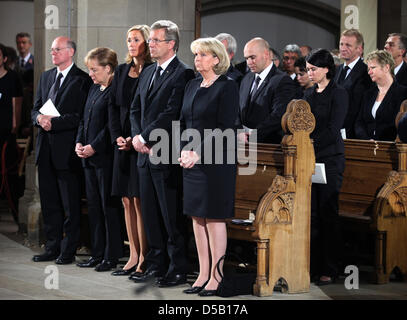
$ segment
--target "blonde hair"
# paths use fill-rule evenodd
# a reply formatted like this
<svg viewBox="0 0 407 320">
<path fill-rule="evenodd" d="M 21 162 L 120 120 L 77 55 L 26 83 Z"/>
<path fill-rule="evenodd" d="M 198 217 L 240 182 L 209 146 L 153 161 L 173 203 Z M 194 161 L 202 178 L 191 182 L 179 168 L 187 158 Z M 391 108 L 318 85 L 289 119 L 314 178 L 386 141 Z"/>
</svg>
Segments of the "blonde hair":
<svg viewBox="0 0 407 320">
<path fill-rule="evenodd" d="M 109 73 L 112 74 L 117 66 L 118 64 L 117 55 L 115 51 L 109 48 L 103 47 L 99 47 L 93 49 L 89 51 L 84 59 L 84 62 L 86 66 L 88 66 L 89 60 L 97 60 L 97 61 L 99 65 L 104 67 L 106 66 L 110 66 L 110 70 L 111 69 Z"/>
<path fill-rule="evenodd" d="M 394 77 L 395 62 L 391 54 L 388 52 L 384 50 L 375 50 L 367 55 L 366 60 L 366 62 L 374 60 L 382 67 L 389 65 L 391 75 Z"/>
<path fill-rule="evenodd" d="M 213 67 L 213 71 L 218 75 L 226 73 L 230 65 L 230 61 L 225 46 L 218 40 L 214 38 L 199 38 L 191 43 L 191 49 L 192 53 L 196 53 L 198 51 L 212 54 L 215 57 L 219 58 L 219 63 Z"/>
<path fill-rule="evenodd" d="M 127 32 L 126 37 L 126 42 L 129 35 L 129 33 L 136 30 L 140 32 L 144 40 L 145 48 L 143 59 L 145 63 L 151 63 L 152 61 L 150 54 L 149 47 L 147 43 L 149 36 L 150 31 L 150 27 L 146 25 L 135 25 L 130 28 Z M 128 64 L 132 63 L 133 59 L 133 58 L 128 52 L 124 61 Z"/>
</svg>

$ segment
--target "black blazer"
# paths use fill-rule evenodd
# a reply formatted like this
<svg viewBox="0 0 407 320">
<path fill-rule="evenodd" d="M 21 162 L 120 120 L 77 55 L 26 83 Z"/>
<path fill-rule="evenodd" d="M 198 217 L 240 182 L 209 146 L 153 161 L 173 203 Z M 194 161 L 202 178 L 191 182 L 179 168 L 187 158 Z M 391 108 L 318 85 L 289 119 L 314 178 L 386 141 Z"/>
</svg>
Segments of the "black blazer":
<svg viewBox="0 0 407 320">
<path fill-rule="evenodd" d="M 239 96 L 240 112 L 240 124 L 253 129 L 257 129 L 257 138 L 258 142 L 269 143 L 281 143 L 282 134 L 281 119 L 286 110 L 287 105 L 291 100 L 302 96 L 301 90 L 297 87 L 292 79 L 285 73 L 278 70 L 274 64 L 269 73 L 260 86 L 254 96 L 251 103 L 250 98 L 250 91 L 255 77 L 254 73 L 250 72 L 244 76 L 240 86 Z"/>
<path fill-rule="evenodd" d="M 121 136 L 125 138 L 131 136 L 131 128 L 129 119 L 130 113 L 130 104 L 125 101 L 124 83 L 125 83 L 127 76 L 132 65 L 124 63 L 120 65 L 115 69 L 114 78 L 112 82 L 110 91 L 109 108 L 109 126 L 112 144 L 115 144 L 116 139 Z M 151 64 L 145 64 L 143 68 L 141 73 L 143 73 L 146 67 Z M 136 89 L 139 78 L 138 77 L 134 86 Z M 135 93 L 133 91 L 133 96 Z"/>
<path fill-rule="evenodd" d="M 403 143 L 407 143 L 407 114 L 406 114 L 400 119 L 397 130 L 400 139 Z"/>
<path fill-rule="evenodd" d="M 110 142 L 110 135 L 107 124 L 108 124 L 108 104 L 110 91 L 110 87 L 107 87 L 102 93 L 100 90 L 100 85 L 94 84 L 90 89 L 84 110 L 83 117 L 80 123 L 77 134 L 76 143 L 80 143 L 84 146 L 90 144 L 95 151 L 95 154 L 91 157 L 85 159 L 81 159 L 83 167 L 86 167 L 90 164 L 95 167 L 104 167 L 108 166 L 111 160 L 112 150 L 112 146 Z"/>
<path fill-rule="evenodd" d="M 315 85 L 311 88 L 307 89 L 304 94 L 304 99 L 310 104 L 312 113 L 313 113 L 316 120 L 316 127 L 310 136 L 313 141 L 316 159 L 317 162 L 324 162 L 322 160 L 330 157 L 344 154 L 344 143 L 340 131 L 343 126 L 344 120 L 347 112 L 349 101 L 347 92 L 343 87 L 339 86 L 333 81 L 331 80 L 328 85 L 322 93 L 316 93 L 317 85 Z"/>
<path fill-rule="evenodd" d="M 396 79 L 399 84 L 407 87 L 407 65 L 403 60 L 402 66 L 396 76 Z"/>
<path fill-rule="evenodd" d="M 243 74 L 236 68 L 231 65 L 227 71 L 226 76 L 230 78 L 235 81 L 238 85 L 239 87 L 241 82 L 241 81 L 243 77 Z"/>
<path fill-rule="evenodd" d="M 367 90 L 372 87 L 372 82 L 370 77 L 367 71 L 367 65 L 360 58 L 347 77 L 341 85 L 347 90 L 349 97 L 349 106 L 347 114 L 345 118 L 344 125 L 345 130 L 346 128 L 346 137 L 350 139 L 355 137 L 354 128 L 357 117 L 360 109 L 363 96 L 366 91 Z M 334 80 L 337 83 L 344 66 L 344 63 L 338 67 Z"/>
<path fill-rule="evenodd" d="M 38 133 L 36 147 L 36 162 L 37 164 L 43 143 L 46 143 L 45 135 L 47 135 L 50 149 L 52 162 L 56 169 L 63 170 L 69 169 L 77 160 L 77 156 L 74 151 L 77 131 L 80 122 L 87 96 L 87 94 L 92 82 L 88 75 L 80 69 L 74 64 L 64 80 L 59 90 L 56 98 L 55 105 L 61 115 L 60 117 L 55 117 L 51 119 L 52 130 L 48 132 L 42 129 L 37 123 L 37 117 L 40 113 L 39 110 L 48 99 L 48 93 L 56 78 L 57 68 L 43 72 L 40 78 L 33 109 L 31 115 L 32 123 L 39 128 Z"/>
<path fill-rule="evenodd" d="M 376 113 L 376 118 L 373 118 L 371 111 L 378 94 L 378 88 L 375 86 L 366 92 L 362 101 L 362 107 L 355 125 L 356 139 L 363 139 L 367 140 L 372 139 L 382 141 L 395 141 L 397 133 L 395 125 L 395 119 L 398 112 L 399 112 L 401 103 L 407 98 L 407 87 L 402 86 L 395 81 L 394 81 L 382 101 Z"/>
<path fill-rule="evenodd" d="M 175 57 L 162 74 L 150 93 L 147 92 L 156 69 L 156 63 L 146 68 L 144 72 L 140 75 L 138 87 L 130 109 L 130 118 L 132 137 L 140 134 L 150 148 L 157 142 L 150 139 L 150 133 L 155 129 L 163 129 L 167 131 L 171 140 L 172 122 L 179 119 L 185 87 L 188 81 L 194 77 L 194 71 L 189 67 Z M 138 154 L 138 166 L 143 167 L 149 158 L 148 154 Z M 171 163 L 172 154 L 169 159 Z"/>
</svg>

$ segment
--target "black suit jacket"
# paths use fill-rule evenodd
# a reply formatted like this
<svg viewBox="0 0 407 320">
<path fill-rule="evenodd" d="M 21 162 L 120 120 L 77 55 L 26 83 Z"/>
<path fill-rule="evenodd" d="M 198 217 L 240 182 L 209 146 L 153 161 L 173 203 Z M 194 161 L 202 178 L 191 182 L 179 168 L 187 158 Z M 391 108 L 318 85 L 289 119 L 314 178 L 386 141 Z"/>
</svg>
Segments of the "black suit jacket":
<svg viewBox="0 0 407 320">
<path fill-rule="evenodd" d="M 362 107 L 355 125 L 356 139 L 363 139 L 367 140 L 371 139 L 383 141 L 394 141 L 396 137 L 397 133 L 395 125 L 395 119 L 400 109 L 401 104 L 407 97 L 407 87 L 402 86 L 395 81 L 394 81 L 382 101 L 376 113 L 376 118 L 373 118 L 372 113 L 372 108 L 378 94 L 378 88 L 376 86 L 367 91 L 364 96 L 362 102 Z"/>
<path fill-rule="evenodd" d="M 396 76 L 396 79 L 399 84 L 407 87 L 407 65 L 403 60 L 402 66 Z"/>
<path fill-rule="evenodd" d="M 286 110 L 287 105 L 291 100 L 302 96 L 301 90 L 297 87 L 292 79 L 285 73 L 278 70 L 274 64 L 269 73 L 260 86 L 250 102 L 250 92 L 255 76 L 252 72 L 246 74 L 241 83 L 239 95 L 240 113 L 240 124 L 253 129 L 257 129 L 257 138 L 258 142 L 267 143 L 281 143 L 282 134 L 281 119 Z"/>
<path fill-rule="evenodd" d="M 148 91 L 152 78 L 156 70 L 157 64 L 146 67 L 144 72 L 140 75 L 138 87 L 131 106 L 130 115 L 131 131 L 133 137 L 140 134 L 146 142 L 149 147 L 151 147 L 158 142 L 150 139 L 150 133 L 155 129 L 162 129 L 166 130 L 171 140 L 172 122 L 179 119 L 185 87 L 187 82 L 195 76 L 194 71 L 182 62 L 176 56 L 164 71 L 150 93 Z M 138 154 L 138 166 L 143 167 L 149 159 L 149 154 Z M 170 150 L 169 162 L 172 158 L 172 150 Z M 163 164 L 158 165 L 160 168 Z"/>
<path fill-rule="evenodd" d="M 372 83 L 367 71 L 367 65 L 360 58 L 347 77 L 341 85 L 347 90 L 349 97 L 349 106 L 347 114 L 343 125 L 346 130 L 346 136 L 348 139 L 355 138 L 354 126 L 361 107 L 362 99 L 364 94 L 368 89 L 372 87 Z M 344 66 L 342 63 L 338 68 L 334 79 L 336 83 L 337 83 Z"/>
<path fill-rule="evenodd" d="M 230 66 L 226 74 L 226 76 L 230 78 L 235 81 L 238 85 L 239 86 L 243 77 L 243 74 L 236 68 L 231 65 Z"/>
<path fill-rule="evenodd" d="M 84 146 L 90 144 L 95 151 L 94 155 L 81 161 L 84 168 L 90 164 L 96 167 L 106 167 L 110 164 L 112 153 L 112 146 L 110 142 L 110 136 L 108 126 L 108 104 L 110 91 L 110 87 L 108 87 L 102 92 L 100 92 L 100 85 L 94 84 L 89 91 L 82 119 L 79 126 L 76 141 Z"/>
<path fill-rule="evenodd" d="M 407 143 L 407 114 L 405 114 L 400 120 L 398 124 L 398 128 L 397 129 L 400 140 L 404 143 Z"/>
<path fill-rule="evenodd" d="M 49 147 L 51 152 L 51 160 L 55 168 L 59 170 L 66 170 L 71 168 L 77 162 L 77 157 L 74 151 L 76 135 L 83 111 L 87 96 L 88 91 L 91 84 L 91 80 L 87 74 L 81 70 L 74 64 L 64 80 L 59 90 L 56 98 L 55 105 L 61 116 L 52 118 L 51 122 L 52 126 L 52 130 L 48 132 L 42 129 L 37 123 L 37 117 L 40 113 L 39 110 L 48 99 L 48 93 L 56 78 L 57 68 L 46 71 L 41 75 L 31 116 L 33 124 L 39 128 L 36 146 L 36 162 L 38 165 L 38 160 L 41 153 L 41 149 L 44 143 L 49 143 Z"/>
</svg>

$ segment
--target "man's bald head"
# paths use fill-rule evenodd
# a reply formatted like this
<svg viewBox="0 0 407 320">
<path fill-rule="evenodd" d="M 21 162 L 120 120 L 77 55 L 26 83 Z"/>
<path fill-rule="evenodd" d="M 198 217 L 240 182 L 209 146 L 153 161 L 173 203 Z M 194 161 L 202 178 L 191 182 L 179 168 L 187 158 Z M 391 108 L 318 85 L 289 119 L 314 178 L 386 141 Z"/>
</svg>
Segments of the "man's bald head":
<svg viewBox="0 0 407 320">
<path fill-rule="evenodd" d="M 270 52 L 270 47 L 267 41 L 259 37 L 256 37 L 247 42 L 244 48 L 244 56 L 247 62 L 247 64 L 251 71 L 255 73 L 260 73 L 270 65 L 272 61 L 272 58 Z"/>
<path fill-rule="evenodd" d="M 74 55 L 76 51 L 76 46 L 74 42 L 69 38 L 64 36 L 59 37 L 55 38 L 52 44 L 51 50 L 52 60 L 53 64 L 57 66 L 62 70 L 63 70 L 72 64 Z"/>
</svg>

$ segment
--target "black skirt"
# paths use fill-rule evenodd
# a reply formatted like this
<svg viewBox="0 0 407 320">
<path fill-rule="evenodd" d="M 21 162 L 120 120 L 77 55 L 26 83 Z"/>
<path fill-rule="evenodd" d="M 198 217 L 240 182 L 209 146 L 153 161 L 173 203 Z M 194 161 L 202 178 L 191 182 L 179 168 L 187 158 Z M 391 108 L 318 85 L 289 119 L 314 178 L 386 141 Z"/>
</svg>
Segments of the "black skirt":
<svg viewBox="0 0 407 320">
<path fill-rule="evenodd" d="M 112 184 L 112 195 L 116 196 L 127 197 L 140 197 L 139 184 L 139 178 L 137 166 L 137 152 L 132 149 L 128 151 L 119 150 L 116 145 L 114 153 L 113 171 Z"/>
</svg>

